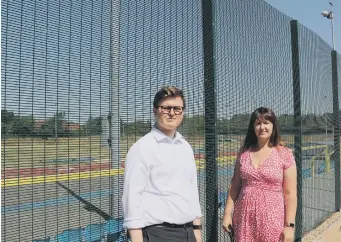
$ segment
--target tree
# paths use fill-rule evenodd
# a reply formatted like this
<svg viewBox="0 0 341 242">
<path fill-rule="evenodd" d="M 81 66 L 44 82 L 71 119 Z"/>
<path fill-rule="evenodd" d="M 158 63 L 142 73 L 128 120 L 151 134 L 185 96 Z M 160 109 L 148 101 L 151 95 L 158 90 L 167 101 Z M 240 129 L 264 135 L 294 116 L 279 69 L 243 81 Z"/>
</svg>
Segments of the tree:
<svg viewBox="0 0 341 242">
<path fill-rule="evenodd" d="M 218 134 L 221 135 L 228 135 L 231 131 L 231 124 L 229 119 L 220 119 L 218 120 L 217 121 L 217 126 Z"/>
<path fill-rule="evenodd" d="M 39 135 L 40 135 L 44 138 L 53 137 L 57 137 L 64 136 L 68 133 L 64 131 L 63 124 L 65 116 L 65 112 L 58 112 L 51 118 L 45 121 L 45 122 L 39 130 Z"/>
<path fill-rule="evenodd" d="M 102 132 L 102 118 L 100 117 L 94 117 L 96 118 L 89 117 L 89 118 L 85 126 L 87 135 L 100 135 Z"/>
<path fill-rule="evenodd" d="M 239 134 L 244 133 L 247 131 L 249 123 L 251 116 L 251 114 L 234 114 L 230 120 L 229 119 L 231 129 L 231 133 L 235 133 Z"/>
<path fill-rule="evenodd" d="M 2 136 L 3 136 L 7 134 L 12 132 L 11 131 L 14 119 L 14 113 L 6 110 L 1 110 L 1 132 Z"/>
<path fill-rule="evenodd" d="M 291 133 L 293 129 L 294 121 L 294 115 L 284 114 L 278 117 L 278 121 L 281 133 Z"/>
<path fill-rule="evenodd" d="M 202 136 L 204 135 L 205 123 L 204 116 L 202 115 L 196 115 L 189 117 L 185 116 L 182 123 L 181 127 L 180 127 L 183 134 L 189 136 Z"/>
<path fill-rule="evenodd" d="M 120 128 L 122 129 L 123 128 L 125 136 L 126 135 L 131 135 L 142 136 L 146 134 L 150 131 L 151 127 L 151 121 L 149 121 L 137 120 L 137 121 L 123 124 L 125 126 Z"/>
<path fill-rule="evenodd" d="M 14 135 L 21 136 L 25 136 L 25 137 L 34 135 L 34 118 L 31 116 L 25 116 L 19 117 L 21 116 L 16 116 L 13 121 L 12 130 L 12 134 Z"/>
</svg>

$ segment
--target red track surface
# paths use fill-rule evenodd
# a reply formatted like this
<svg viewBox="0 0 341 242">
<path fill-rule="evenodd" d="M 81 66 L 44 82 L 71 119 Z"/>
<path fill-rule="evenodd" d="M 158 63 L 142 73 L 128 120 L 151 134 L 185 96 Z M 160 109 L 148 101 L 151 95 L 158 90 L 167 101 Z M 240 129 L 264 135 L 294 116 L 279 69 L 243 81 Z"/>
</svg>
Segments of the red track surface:
<svg viewBox="0 0 341 242">
<path fill-rule="evenodd" d="M 110 169 L 110 165 L 107 161 L 106 163 L 85 164 L 81 164 L 63 165 L 50 166 L 43 168 L 45 167 L 29 168 L 23 168 L 17 169 L 13 168 L 2 170 L 2 179 L 7 178 L 5 179 L 20 177 L 20 178 L 25 177 L 31 177 L 49 175 L 63 174 L 83 172 L 89 171 L 93 171 L 106 170 Z"/>
</svg>

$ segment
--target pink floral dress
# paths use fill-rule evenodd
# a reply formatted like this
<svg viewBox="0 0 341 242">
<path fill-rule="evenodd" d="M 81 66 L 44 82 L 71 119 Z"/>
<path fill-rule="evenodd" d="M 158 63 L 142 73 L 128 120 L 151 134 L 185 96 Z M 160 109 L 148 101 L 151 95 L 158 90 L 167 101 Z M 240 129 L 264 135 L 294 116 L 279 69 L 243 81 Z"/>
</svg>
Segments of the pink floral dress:
<svg viewBox="0 0 341 242">
<path fill-rule="evenodd" d="M 281 233 L 284 227 L 285 219 L 285 211 L 283 189 L 283 185 L 284 171 L 291 166 L 296 164 L 291 150 L 280 146 L 274 149 L 262 164 L 256 170 L 252 165 L 249 149 L 242 153 L 238 162 L 240 162 L 240 172 L 242 181 L 242 185 L 235 207 L 233 215 L 233 225 L 235 236 L 237 242 L 275 242 L 280 241 Z"/>
</svg>

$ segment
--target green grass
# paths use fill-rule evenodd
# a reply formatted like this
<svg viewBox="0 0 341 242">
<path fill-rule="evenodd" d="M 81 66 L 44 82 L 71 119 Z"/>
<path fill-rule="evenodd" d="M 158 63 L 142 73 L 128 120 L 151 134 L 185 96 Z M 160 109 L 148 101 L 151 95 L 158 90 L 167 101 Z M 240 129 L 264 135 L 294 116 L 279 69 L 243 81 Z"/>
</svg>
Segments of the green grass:
<svg viewBox="0 0 341 242">
<path fill-rule="evenodd" d="M 93 137 L 69 138 L 58 138 L 57 142 L 53 138 L 46 140 L 39 138 L 10 138 L 2 141 L 1 148 L 1 163 L 3 168 L 22 168 L 52 166 L 63 164 L 63 162 L 49 162 L 49 160 L 85 157 L 91 156 L 98 162 L 107 162 L 109 158 L 109 148 L 100 146 L 100 136 L 91 136 Z M 242 141 L 243 136 L 234 135 L 227 137 L 236 141 L 234 142 L 225 141 L 223 142 L 218 142 L 218 151 L 223 153 L 237 151 Z M 122 137 L 120 144 L 120 156 L 122 161 L 124 160 L 127 152 L 131 145 L 140 137 Z M 204 137 L 185 137 L 193 147 L 204 148 L 205 144 Z M 303 143 L 307 142 L 311 142 L 324 139 L 324 135 L 308 135 L 303 137 Z M 283 139 L 286 144 L 294 143 L 294 135 L 284 135 Z M 78 161 L 74 162 L 70 162 L 70 164 L 78 164 Z"/>
<path fill-rule="evenodd" d="M 92 157 L 99 162 L 107 162 L 110 154 L 108 147 L 102 147 L 100 143 L 100 136 L 95 137 L 68 138 L 60 138 L 56 141 L 53 139 L 45 140 L 38 138 L 13 138 L 5 140 L 2 140 L 1 153 L 1 162 L 3 168 L 24 168 L 33 167 L 54 166 L 57 164 L 69 164 L 66 162 L 52 162 L 49 160 L 62 159 L 76 159 L 80 157 Z M 134 139 L 121 139 L 121 157 L 124 159 L 128 148 L 133 144 Z M 70 164 L 78 164 L 78 161 L 74 162 L 70 162 Z"/>
</svg>

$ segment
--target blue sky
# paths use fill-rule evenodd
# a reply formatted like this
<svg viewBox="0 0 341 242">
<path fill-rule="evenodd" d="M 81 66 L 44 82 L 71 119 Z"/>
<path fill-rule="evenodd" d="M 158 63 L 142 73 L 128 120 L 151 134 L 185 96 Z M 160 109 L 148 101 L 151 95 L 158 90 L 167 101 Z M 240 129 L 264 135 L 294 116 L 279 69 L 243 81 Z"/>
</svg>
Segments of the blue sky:
<svg viewBox="0 0 341 242">
<path fill-rule="evenodd" d="M 47 1 L 33 1 L 8 1 L 3 3 L 2 18 L 2 107 L 21 115 L 33 115 L 39 119 L 49 118 L 57 111 L 65 111 L 68 119 L 75 122 L 84 122 L 91 116 L 107 115 L 110 102 L 110 53 L 109 49 L 110 0 L 92 1 L 81 1 L 55 0 Z M 218 2 L 215 15 L 215 48 L 218 107 L 218 117 L 228 118 L 237 113 L 249 113 L 259 106 L 268 106 L 280 114 L 293 112 L 290 36 L 290 24 L 291 17 L 308 27 L 300 26 L 301 50 L 302 109 L 302 113 L 317 113 L 330 112 L 332 107 L 330 77 L 330 35 L 329 21 L 320 15 L 320 7 L 310 1 L 301 18 L 294 16 L 300 11 L 293 7 L 294 1 L 267 1 L 277 7 L 279 12 L 262 0 L 231 0 Z M 137 119 L 152 119 L 151 106 L 154 93 L 163 83 L 182 87 L 187 97 L 189 115 L 203 114 L 204 106 L 201 1 L 144 0 L 142 1 L 121 1 L 119 74 L 120 88 L 120 115 L 126 121 Z M 336 33 L 339 21 L 336 15 Z M 320 34 L 324 41 L 311 31 Z M 302 10 L 303 1 L 298 1 Z M 312 27 L 322 26 L 317 29 Z"/>
<path fill-rule="evenodd" d="M 285 14 L 297 20 L 320 36 L 332 47 L 331 26 L 330 20 L 321 16 L 321 11 L 330 9 L 329 0 L 266 0 L 269 4 Z M 334 7 L 334 22 L 335 42 L 336 50 L 341 53 L 341 0 L 332 0 Z"/>
</svg>

